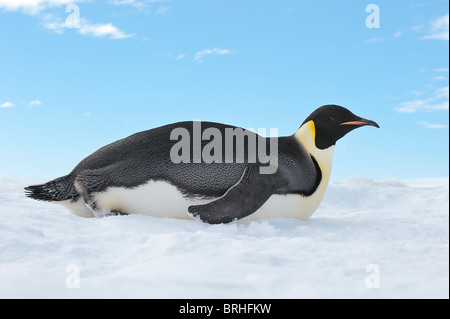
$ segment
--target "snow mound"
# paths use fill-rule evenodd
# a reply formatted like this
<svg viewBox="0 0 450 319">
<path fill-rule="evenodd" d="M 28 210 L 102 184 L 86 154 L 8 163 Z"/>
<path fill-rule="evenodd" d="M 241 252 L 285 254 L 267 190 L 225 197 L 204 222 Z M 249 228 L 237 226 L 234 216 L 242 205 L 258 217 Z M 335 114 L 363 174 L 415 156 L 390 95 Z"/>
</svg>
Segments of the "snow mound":
<svg viewBox="0 0 450 319">
<path fill-rule="evenodd" d="M 72 215 L 61 206 L 25 199 L 23 187 L 43 181 L 19 179 L 0 179 L 0 298 L 449 298 L 449 195 L 448 178 L 413 180 L 376 180 L 353 178 L 330 184 L 323 202 L 317 212 L 307 221 L 279 218 L 223 225 L 206 225 L 193 220 L 164 219 L 145 216 L 117 216 L 100 219 L 85 219 Z"/>
</svg>

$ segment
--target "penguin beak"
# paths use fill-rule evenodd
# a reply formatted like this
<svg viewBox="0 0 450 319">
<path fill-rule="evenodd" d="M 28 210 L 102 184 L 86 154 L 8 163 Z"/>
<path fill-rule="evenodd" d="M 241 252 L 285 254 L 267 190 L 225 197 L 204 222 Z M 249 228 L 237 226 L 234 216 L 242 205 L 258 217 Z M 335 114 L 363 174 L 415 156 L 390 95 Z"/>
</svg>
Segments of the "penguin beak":
<svg viewBox="0 0 450 319">
<path fill-rule="evenodd" d="M 359 120 L 344 122 L 339 125 L 354 125 L 359 127 L 362 126 L 367 126 L 365 125 L 373 126 L 379 128 L 381 127 L 375 122 L 371 120 L 369 120 L 362 118 L 357 119 Z"/>
</svg>

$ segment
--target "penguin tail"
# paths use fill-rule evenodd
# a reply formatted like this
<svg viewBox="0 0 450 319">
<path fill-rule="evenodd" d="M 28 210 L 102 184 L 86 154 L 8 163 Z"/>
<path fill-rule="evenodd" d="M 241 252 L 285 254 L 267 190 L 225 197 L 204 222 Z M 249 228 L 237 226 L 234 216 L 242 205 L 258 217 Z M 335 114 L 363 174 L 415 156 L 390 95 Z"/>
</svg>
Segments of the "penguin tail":
<svg viewBox="0 0 450 319">
<path fill-rule="evenodd" d="M 44 184 L 36 185 L 25 187 L 25 195 L 28 197 L 36 200 L 53 202 L 54 201 L 62 201 L 75 198 L 79 195 L 74 186 L 73 179 L 70 174 L 66 176 L 61 177 L 48 182 Z"/>
</svg>

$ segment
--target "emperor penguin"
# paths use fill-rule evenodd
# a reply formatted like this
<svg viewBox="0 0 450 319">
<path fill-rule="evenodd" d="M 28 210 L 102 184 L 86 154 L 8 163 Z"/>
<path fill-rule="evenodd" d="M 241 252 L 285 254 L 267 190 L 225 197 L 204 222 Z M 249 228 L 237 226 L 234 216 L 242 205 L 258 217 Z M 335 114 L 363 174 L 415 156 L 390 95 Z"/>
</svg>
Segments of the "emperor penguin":
<svg viewBox="0 0 450 319">
<path fill-rule="evenodd" d="M 209 122 L 179 122 L 140 132 L 112 143 L 101 148 L 81 161 L 68 175 L 54 179 L 44 184 L 25 187 L 25 195 L 33 199 L 63 204 L 74 214 L 84 217 L 100 217 L 119 214 L 142 214 L 151 216 L 194 219 L 211 224 L 217 224 L 273 217 L 288 217 L 306 220 L 316 211 L 324 195 L 330 178 L 333 154 L 336 142 L 352 130 L 364 126 L 380 127 L 376 122 L 357 116 L 347 109 L 337 105 L 324 105 L 312 112 L 293 135 L 278 137 L 264 137 L 252 131 L 225 124 Z M 277 145 L 275 161 L 254 159 L 249 152 L 243 152 L 242 148 L 251 149 L 251 141 L 256 141 L 258 146 L 251 151 L 258 152 L 263 148 L 265 155 L 272 142 Z M 238 143 L 236 135 L 231 143 L 225 139 L 230 136 L 229 132 L 240 132 L 244 142 Z M 186 137 L 185 143 L 181 145 L 181 137 Z"/>
</svg>

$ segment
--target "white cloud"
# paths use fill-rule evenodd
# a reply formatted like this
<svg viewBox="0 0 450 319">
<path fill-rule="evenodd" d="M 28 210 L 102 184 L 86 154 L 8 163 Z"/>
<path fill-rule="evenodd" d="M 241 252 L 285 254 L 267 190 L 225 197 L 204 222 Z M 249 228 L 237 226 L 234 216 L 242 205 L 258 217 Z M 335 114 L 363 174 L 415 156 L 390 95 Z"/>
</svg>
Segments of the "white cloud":
<svg viewBox="0 0 450 319">
<path fill-rule="evenodd" d="M 131 5 L 137 3 L 135 0 L 113 0 L 108 2 L 111 4 L 116 5 Z"/>
<path fill-rule="evenodd" d="M 436 111 L 449 111 L 449 86 L 435 90 L 430 98 L 426 99 L 418 99 L 401 103 L 401 107 L 394 109 L 400 113 L 414 113 L 418 111 L 423 111 L 427 112 Z"/>
<path fill-rule="evenodd" d="M 61 21 L 60 19 L 55 19 L 52 15 L 48 14 L 43 17 L 43 26 L 47 29 L 51 30 L 56 33 L 61 34 L 63 33 L 65 28 L 66 28 L 66 23 Z"/>
<path fill-rule="evenodd" d="M 425 92 L 423 91 L 418 90 L 414 90 L 410 92 L 409 93 L 409 94 L 417 96 L 421 96 L 425 94 Z"/>
<path fill-rule="evenodd" d="M 449 73 L 449 68 L 437 68 L 432 71 L 438 72 Z"/>
<path fill-rule="evenodd" d="M 410 28 L 410 32 L 411 31 L 418 33 L 422 32 L 423 28 L 424 30 L 424 25 L 422 24 L 418 24 L 420 25 L 416 25 Z"/>
<path fill-rule="evenodd" d="M 434 129 L 445 129 L 449 127 L 448 125 L 439 124 L 435 124 L 429 123 L 425 121 L 422 121 L 417 123 L 425 128 Z"/>
<path fill-rule="evenodd" d="M 9 11 L 15 11 L 20 10 L 30 14 L 37 14 L 46 9 L 53 6 L 61 6 L 86 1 L 84 0 L 0 0 L 0 9 L 2 8 Z M 80 23 L 80 28 L 73 28 L 83 35 L 89 35 L 95 37 L 108 37 L 112 39 L 122 39 L 134 37 L 134 34 L 128 34 L 118 28 L 111 23 L 95 24 L 89 23 L 86 19 L 82 19 Z M 39 17 L 43 22 L 44 27 L 56 33 L 62 34 L 67 27 L 66 21 L 63 21 L 59 18 L 55 18 L 50 14 L 40 14 Z M 115 0 L 114 3 L 119 4 L 134 3 L 134 0 Z M 146 0 L 149 2 L 153 2 L 157 0 Z"/>
<path fill-rule="evenodd" d="M 397 38 L 399 38 L 402 34 L 404 32 L 401 31 L 397 31 L 399 32 L 394 33 L 394 37 Z"/>
<path fill-rule="evenodd" d="M 0 7 L 8 11 L 14 11 L 21 10 L 29 14 L 36 14 L 49 7 L 54 6 L 59 6 L 66 5 L 72 3 L 80 2 L 80 0 L 0 0 Z"/>
<path fill-rule="evenodd" d="M 431 79 L 433 80 L 438 81 L 444 80 L 446 80 L 448 79 L 444 76 L 440 75 L 439 76 L 435 76 Z"/>
<path fill-rule="evenodd" d="M 430 34 L 420 38 L 423 39 L 433 39 L 449 41 L 449 14 L 446 15 L 441 17 L 434 20 L 430 23 Z"/>
<path fill-rule="evenodd" d="M 134 7 L 138 9 L 144 8 L 146 6 L 145 2 L 141 1 L 129 0 L 111 0 L 113 1 L 109 1 L 109 4 L 120 6 L 118 5 L 128 5 Z"/>
<path fill-rule="evenodd" d="M 155 14 L 164 14 L 166 13 L 172 9 L 172 7 L 168 6 L 163 6 L 159 7 L 156 11 Z"/>
<path fill-rule="evenodd" d="M 153 3 L 168 2 L 172 0 L 110 0 L 109 3 L 109 4 L 118 5 L 133 5 L 141 3 L 143 4 L 148 3 Z"/>
<path fill-rule="evenodd" d="M 111 23 L 97 24 L 91 24 L 87 19 L 81 19 L 80 24 L 80 28 L 67 28 L 66 23 L 61 21 L 60 19 L 55 19 L 52 15 L 47 15 L 42 19 L 44 20 L 43 25 L 46 28 L 56 33 L 61 34 L 67 29 L 77 30 L 79 34 L 91 36 L 96 37 L 108 37 L 112 39 L 121 39 L 130 38 L 136 36 L 133 34 L 128 34 L 123 31 L 119 29 Z"/>
<path fill-rule="evenodd" d="M 14 104 L 8 101 L 4 102 L 4 103 L 0 105 L 0 108 L 7 108 L 12 107 L 16 104 Z"/>
<path fill-rule="evenodd" d="M 144 9 L 154 3 L 159 3 L 168 2 L 172 0 L 110 0 L 108 3 L 112 5 L 116 5 L 117 6 L 122 5 L 126 5 L 139 9 Z M 171 7 L 161 7 L 163 8 L 167 8 L 167 12 Z M 163 12 L 156 12 L 156 14 L 165 13 Z M 160 9 L 163 10 L 165 9 Z"/>
<path fill-rule="evenodd" d="M 196 61 L 200 63 L 204 61 L 203 60 L 204 56 L 213 54 L 222 55 L 228 54 L 232 52 L 230 51 L 232 50 L 226 49 L 212 48 L 214 49 L 207 49 L 200 51 L 196 52 L 194 57 L 194 61 Z"/>
<path fill-rule="evenodd" d="M 185 56 L 185 55 L 181 53 L 182 54 L 179 54 L 176 58 L 176 60 L 179 60 L 184 58 Z"/>
<path fill-rule="evenodd" d="M 435 93 L 435 97 L 438 98 L 444 98 L 449 99 L 449 86 L 442 88 L 436 90 Z"/>
<path fill-rule="evenodd" d="M 122 39 L 134 37 L 134 34 L 128 34 L 120 30 L 111 23 L 101 24 L 91 24 L 85 20 L 82 20 L 78 32 L 83 35 L 89 35 L 95 37 L 108 37 L 112 39 Z"/>
<path fill-rule="evenodd" d="M 37 100 L 34 100 L 30 102 L 29 102 L 28 106 L 29 104 L 29 107 L 37 106 L 42 105 L 42 102 L 40 100 L 36 99 Z"/>
<path fill-rule="evenodd" d="M 368 39 L 364 42 L 368 43 L 372 43 L 381 42 L 385 40 L 385 38 L 383 37 L 375 37 L 373 38 Z"/>
<path fill-rule="evenodd" d="M 433 99 L 428 99 L 426 100 L 417 100 L 401 103 L 402 107 L 396 108 L 396 111 L 402 113 L 414 113 L 420 110 L 423 111 L 436 111 L 440 110 L 445 111 L 449 111 L 449 101 L 437 103 L 433 103 Z"/>
</svg>

